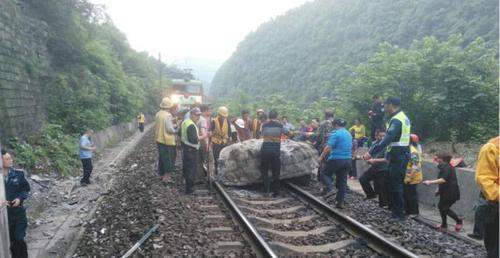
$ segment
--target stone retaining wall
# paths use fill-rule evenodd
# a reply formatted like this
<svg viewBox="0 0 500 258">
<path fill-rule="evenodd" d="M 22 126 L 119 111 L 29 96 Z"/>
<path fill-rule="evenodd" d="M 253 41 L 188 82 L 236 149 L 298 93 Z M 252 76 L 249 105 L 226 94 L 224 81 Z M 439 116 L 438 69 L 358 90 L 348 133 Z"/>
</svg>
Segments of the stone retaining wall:
<svg viewBox="0 0 500 258">
<path fill-rule="evenodd" d="M 100 131 L 96 132 L 92 137 L 92 141 L 100 151 L 106 147 L 112 146 L 121 141 L 129 137 L 139 130 L 137 123 L 134 118 L 134 121 L 128 123 L 124 123 L 112 126 Z M 146 122 L 147 124 L 155 120 L 151 117 L 146 115 Z"/>
<path fill-rule="evenodd" d="M 479 197 L 479 189 L 475 181 L 475 172 L 473 169 L 465 168 L 457 168 L 456 170 L 457 178 L 460 189 L 460 200 L 453 205 L 452 209 L 457 212 L 460 216 L 464 216 L 466 219 L 473 220 L 474 216 L 474 209 Z M 437 210 L 437 205 L 439 198 L 434 195 L 438 185 L 427 186 L 420 184 L 417 189 L 419 197 L 419 202 L 425 205 L 435 207 Z M 424 161 L 422 166 L 424 178 L 424 180 L 429 180 L 436 179 L 439 172 L 435 163 L 428 161 Z M 357 168 L 358 176 L 360 176 L 367 170 L 368 166 L 366 162 L 362 161 L 357 161 Z"/>
<path fill-rule="evenodd" d="M 22 1 L 14 0 L 0 0 L 0 122 L 0 134 L 4 140 L 13 136 L 21 136 L 30 135 L 40 129 L 46 118 L 43 103 L 40 83 L 48 66 L 49 60 L 46 45 L 48 36 L 46 23 L 33 17 Z"/>
</svg>

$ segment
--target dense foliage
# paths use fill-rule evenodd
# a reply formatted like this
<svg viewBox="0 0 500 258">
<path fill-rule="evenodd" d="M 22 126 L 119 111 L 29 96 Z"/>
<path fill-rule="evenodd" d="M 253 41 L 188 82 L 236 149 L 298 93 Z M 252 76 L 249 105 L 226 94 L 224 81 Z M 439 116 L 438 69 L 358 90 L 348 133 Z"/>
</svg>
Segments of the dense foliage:
<svg viewBox="0 0 500 258">
<path fill-rule="evenodd" d="M 86 0 L 24 0 L 28 5 L 32 13 L 48 24 L 48 38 L 47 47 L 51 57 L 50 68 L 43 83 L 49 122 L 62 125 L 64 130 L 71 133 L 78 132 L 87 127 L 95 129 L 99 129 L 122 122 L 128 121 L 140 111 L 147 113 L 153 113 L 157 108 L 159 101 L 168 82 L 168 78 L 189 78 L 193 77 L 174 67 L 168 67 L 147 54 L 134 51 L 129 45 L 124 35 L 113 25 L 111 21 L 101 9 Z M 160 85 L 158 71 L 161 67 L 165 84 Z"/>
<path fill-rule="evenodd" d="M 32 172 L 43 171 L 54 171 L 65 176 L 75 174 L 75 168 L 79 164 L 78 149 L 77 136 L 64 134 L 61 126 L 53 124 L 46 124 L 39 134 L 28 137 L 27 141 L 21 141 L 15 138 L 10 141 L 10 144 L 16 155 L 16 163 L 20 166 Z"/>
<path fill-rule="evenodd" d="M 144 52 L 136 52 L 130 47 L 124 34 L 117 29 L 101 8 L 85 0 L 20 0 L 26 4 L 25 12 L 45 22 L 48 34 L 47 48 L 50 58 L 47 69 L 33 74 L 43 74 L 42 82 L 44 105 L 49 120 L 39 134 L 30 136 L 26 140 L 12 139 L 9 144 L 15 152 L 17 164 L 31 171 L 55 171 L 62 175 L 78 172 L 78 134 L 87 128 L 97 130 L 123 122 L 129 122 L 140 112 L 154 114 L 158 108 L 158 104 L 168 87 L 170 78 L 193 79 L 191 74 L 175 67 L 167 66 Z M 31 71 L 42 67 L 30 66 Z M 163 79 L 160 85 L 159 70 Z"/>
<path fill-rule="evenodd" d="M 487 48 L 483 40 L 478 39 L 463 47 L 463 41 L 459 36 L 454 36 L 445 42 L 440 42 L 434 37 L 425 38 L 420 41 L 416 41 L 407 49 L 401 48 L 387 44 L 382 44 L 377 52 L 365 63 L 358 65 L 337 91 L 341 108 L 348 110 L 354 110 L 364 114 L 371 103 L 367 101 L 373 93 L 382 93 L 387 96 L 396 95 L 401 97 L 404 109 L 413 122 L 413 130 L 427 139 L 462 141 L 467 140 L 483 140 L 494 136 L 498 131 L 498 74 L 499 68 L 496 50 Z"/>
<path fill-rule="evenodd" d="M 245 95 L 252 96 L 250 103 L 255 99 L 269 99 L 270 95 L 281 96 L 293 106 L 287 109 L 308 110 L 318 98 L 324 97 L 336 103 L 332 106 L 349 118 L 365 116 L 373 94 L 401 96 L 415 121 L 415 128 L 424 135 L 447 140 L 451 137 L 461 141 L 479 136 L 488 137 L 496 133 L 497 113 L 493 111 L 498 107 L 496 86 L 497 80 L 494 63 L 498 62 L 498 1 L 484 0 L 463 1 L 447 0 L 440 1 L 426 0 L 316 0 L 293 10 L 263 25 L 240 43 L 237 50 L 218 71 L 213 81 L 211 93 L 223 102 L 227 99 L 239 103 L 238 96 Z M 448 40 L 451 35 L 461 35 Z M 464 118 L 470 111 L 472 115 Z"/>
</svg>

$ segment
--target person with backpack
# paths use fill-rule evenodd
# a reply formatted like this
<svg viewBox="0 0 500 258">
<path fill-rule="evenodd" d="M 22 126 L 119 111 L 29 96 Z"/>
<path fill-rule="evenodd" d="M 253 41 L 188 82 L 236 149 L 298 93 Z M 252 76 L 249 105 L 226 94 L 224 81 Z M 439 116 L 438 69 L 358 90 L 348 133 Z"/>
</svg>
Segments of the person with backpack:
<svg viewBox="0 0 500 258">
<path fill-rule="evenodd" d="M 463 226 L 463 222 L 458 216 L 451 208 L 454 203 L 460 199 L 460 193 L 458 184 L 456 174 L 455 168 L 450 165 L 450 163 L 452 156 L 446 153 L 440 153 L 435 158 L 435 162 L 438 163 L 439 172 L 437 180 L 427 180 L 423 181 L 423 184 L 428 186 L 436 184 L 438 185 L 438 189 L 435 195 L 440 197 L 438 207 L 441 217 L 442 223 L 436 227 L 440 230 L 447 230 L 447 216 L 451 217 L 452 219 L 456 221 L 455 230 L 457 232 L 461 230 Z"/>
</svg>

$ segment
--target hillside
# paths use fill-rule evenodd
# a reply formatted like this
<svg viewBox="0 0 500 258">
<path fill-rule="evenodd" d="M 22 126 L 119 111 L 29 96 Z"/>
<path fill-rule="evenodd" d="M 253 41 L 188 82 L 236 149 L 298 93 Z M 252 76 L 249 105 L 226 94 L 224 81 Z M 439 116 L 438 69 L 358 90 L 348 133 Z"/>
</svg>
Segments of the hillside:
<svg viewBox="0 0 500 258">
<path fill-rule="evenodd" d="M 219 97 L 234 96 L 237 92 L 249 93 L 253 95 L 274 94 L 282 94 L 286 92 L 287 96 L 302 102 L 315 99 L 319 96 L 333 96 L 333 90 L 352 71 L 352 67 L 368 59 L 377 49 L 380 43 L 387 42 L 395 46 L 408 47 L 415 40 L 419 40 L 426 36 L 434 36 L 440 40 L 446 40 L 451 34 L 462 34 L 464 46 L 481 36 L 488 46 L 497 49 L 498 35 L 498 0 L 478 0 L 468 1 L 444 0 L 440 1 L 426 0 L 316 0 L 293 10 L 262 25 L 254 32 L 250 33 L 239 45 L 236 51 L 219 69 L 212 83 L 212 95 Z"/>
</svg>

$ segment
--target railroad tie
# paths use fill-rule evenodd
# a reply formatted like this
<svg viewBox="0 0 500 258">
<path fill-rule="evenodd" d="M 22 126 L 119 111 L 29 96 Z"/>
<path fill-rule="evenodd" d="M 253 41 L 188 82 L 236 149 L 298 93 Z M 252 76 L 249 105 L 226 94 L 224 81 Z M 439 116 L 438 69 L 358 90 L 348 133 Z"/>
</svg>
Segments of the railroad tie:
<svg viewBox="0 0 500 258">
<path fill-rule="evenodd" d="M 307 231 L 281 231 L 268 228 L 258 228 L 259 230 L 264 231 L 285 237 L 294 237 L 292 238 L 299 237 L 306 237 L 312 235 L 319 235 L 325 233 L 330 230 L 334 228 L 333 226 L 323 226 L 325 227 L 320 227 Z"/>
<path fill-rule="evenodd" d="M 242 198 L 236 198 L 236 200 L 252 205 L 270 205 L 281 204 L 281 203 L 293 200 L 292 198 L 282 198 L 270 200 L 250 200 Z"/>
<path fill-rule="evenodd" d="M 203 189 L 196 189 L 195 191 L 195 195 L 197 196 L 201 195 L 201 196 L 205 195 L 209 195 L 211 193 L 207 190 Z"/>
<path fill-rule="evenodd" d="M 196 196 L 196 197 L 198 200 L 209 201 L 214 199 L 210 196 Z"/>
<path fill-rule="evenodd" d="M 238 241 L 218 241 L 217 243 L 217 247 L 218 251 L 235 250 L 240 250 L 244 248 L 244 244 L 242 242 Z"/>
<path fill-rule="evenodd" d="M 206 231 L 209 234 L 226 233 L 230 233 L 234 232 L 234 229 L 230 227 L 213 227 L 211 228 L 207 228 Z"/>
<path fill-rule="evenodd" d="M 219 206 L 215 205 L 199 205 L 200 210 L 218 210 L 220 209 Z"/>
<path fill-rule="evenodd" d="M 306 208 L 302 205 L 298 205 L 300 206 L 288 207 L 290 208 L 276 209 L 259 209 L 251 208 L 247 206 L 240 206 L 240 208 L 247 209 L 247 210 L 262 214 L 271 214 L 275 215 L 287 213 L 293 213 L 303 208 Z"/>
<path fill-rule="evenodd" d="M 280 242 L 271 242 L 270 244 L 274 250 L 278 250 L 286 252 L 286 251 L 290 252 L 291 251 L 299 253 L 324 253 L 332 251 L 339 249 L 344 248 L 352 244 L 356 243 L 356 240 L 348 239 L 322 245 L 301 245 L 303 246 L 293 245 L 289 244 Z"/>
<path fill-rule="evenodd" d="M 205 215 L 203 221 L 207 223 L 212 223 L 221 222 L 225 220 L 226 218 L 226 216 L 224 215 Z"/>
<path fill-rule="evenodd" d="M 277 225 L 277 224 L 288 225 L 294 223 L 299 223 L 309 221 L 320 216 L 316 215 L 310 215 L 298 218 L 299 219 L 271 219 L 259 217 L 254 215 L 251 215 L 247 217 L 249 220 L 258 221 L 268 224 Z"/>
</svg>

